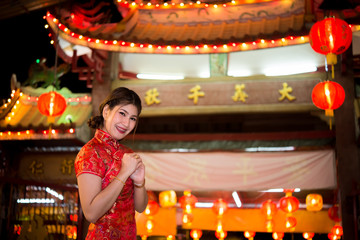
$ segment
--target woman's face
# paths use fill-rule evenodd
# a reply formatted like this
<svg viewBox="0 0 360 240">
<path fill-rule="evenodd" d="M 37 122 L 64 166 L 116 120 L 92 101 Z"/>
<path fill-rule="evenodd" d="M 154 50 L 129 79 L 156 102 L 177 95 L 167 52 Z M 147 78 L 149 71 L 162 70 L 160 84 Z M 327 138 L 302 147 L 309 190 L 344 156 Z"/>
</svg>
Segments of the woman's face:
<svg viewBox="0 0 360 240">
<path fill-rule="evenodd" d="M 138 114 L 137 108 L 132 104 L 122 105 L 115 106 L 111 111 L 108 105 L 105 106 L 103 110 L 104 123 L 103 130 L 108 133 L 117 140 L 121 140 L 126 136 L 133 130 L 136 125 Z"/>
</svg>

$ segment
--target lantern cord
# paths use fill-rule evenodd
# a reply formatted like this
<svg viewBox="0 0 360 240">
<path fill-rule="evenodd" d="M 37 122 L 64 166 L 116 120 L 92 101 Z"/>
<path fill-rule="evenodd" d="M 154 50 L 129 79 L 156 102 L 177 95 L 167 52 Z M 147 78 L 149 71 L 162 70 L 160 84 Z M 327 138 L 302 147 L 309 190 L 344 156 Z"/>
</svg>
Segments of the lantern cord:
<svg viewBox="0 0 360 240">
<path fill-rule="evenodd" d="M 58 53 L 59 37 L 59 26 L 56 31 L 55 46 L 55 55 L 54 72 L 54 79 L 52 85 L 53 85 L 53 89 L 55 89 L 57 78 L 57 71 L 58 57 Z"/>
<path fill-rule="evenodd" d="M 334 64 L 330 65 L 332 66 L 332 79 L 336 78 L 334 76 Z"/>
</svg>

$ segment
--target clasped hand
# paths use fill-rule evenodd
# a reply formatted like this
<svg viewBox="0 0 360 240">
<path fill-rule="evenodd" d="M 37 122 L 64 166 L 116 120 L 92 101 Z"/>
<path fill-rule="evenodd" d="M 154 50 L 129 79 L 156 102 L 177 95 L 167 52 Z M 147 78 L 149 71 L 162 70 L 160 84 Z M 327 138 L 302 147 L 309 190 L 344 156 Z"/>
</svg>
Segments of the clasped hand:
<svg viewBox="0 0 360 240">
<path fill-rule="evenodd" d="M 125 153 L 122 159 L 122 168 L 121 166 L 122 171 L 126 171 L 127 175 L 137 184 L 142 184 L 144 180 L 145 176 L 145 166 L 142 161 L 141 157 L 138 154 L 134 153 Z"/>
</svg>

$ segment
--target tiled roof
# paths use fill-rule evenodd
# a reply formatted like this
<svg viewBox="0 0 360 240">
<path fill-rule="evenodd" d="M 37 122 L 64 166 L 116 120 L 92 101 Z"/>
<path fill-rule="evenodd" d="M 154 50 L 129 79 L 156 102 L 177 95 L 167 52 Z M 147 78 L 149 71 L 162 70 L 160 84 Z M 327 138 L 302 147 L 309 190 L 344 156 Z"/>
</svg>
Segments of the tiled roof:
<svg viewBox="0 0 360 240">
<path fill-rule="evenodd" d="M 12 140 L 35 139 L 40 139 L 45 138 L 50 128 L 50 124 L 47 117 L 39 112 L 37 105 L 37 98 L 43 93 L 49 92 L 51 87 L 45 89 L 41 88 L 36 89 L 29 87 L 21 87 L 23 88 L 14 89 L 11 98 L 8 99 L 7 102 L 0 107 L 0 140 Z M 92 113 L 91 96 L 87 94 L 75 94 L 71 92 L 66 88 L 62 88 L 57 92 L 64 96 L 67 101 L 67 106 L 65 112 L 60 116 L 55 118 L 55 121 L 51 127 L 57 133 L 52 137 L 57 139 L 70 138 L 78 138 L 77 131 L 82 131 Z"/>
<path fill-rule="evenodd" d="M 305 12 L 303 0 L 294 0 L 291 5 L 286 1 L 270 1 L 259 4 L 229 5 L 225 7 L 219 4 L 219 7 L 211 7 L 207 6 L 180 8 L 131 8 L 121 21 L 116 23 L 99 23 L 99 21 L 92 21 L 81 16 L 81 13 L 71 12 L 71 10 L 61 12 L 64 14 L 54 16 L 67 30 L 70 35 L 74 34 L 94 39 L 112 41 L 121 41 L 137 43 L 156 44 L 174 44 L 178 45 L 199 44 L 219 44 L 261 38 L 271 38 L 275 36 L 299 36 L 305 34 L 304 27 L 304 18 Z M 127 8 L 120 2 L 118 8 Z M 50 24 L 52 28 L 58 25 Z"/>
<path fill-rule="evenodd" d="M 272 35 L 275 33 L 283 33 L 291 30 L 300 31 L 303 26 L 304 13 L 300 13 L 282 17 L 278 17 L 266 20 L 264 19 L 256 21 L 256 20 L 243 21 L 217 22 L 175 25 L 177 24 L 172 24 L 172 25 L 164 23 L 155 24 L 147 22 L 139 22 L 129 34 L 125 37 L 127 41 L 148 43 L 146 42 L 156 43 L 167 42 L 167 44 L 174 44 L 185 45 L 189 44 L 212 43 L 218 43 L 235 41 L 239 41 L 247 37 L 253 37 Z"/>
</svg>

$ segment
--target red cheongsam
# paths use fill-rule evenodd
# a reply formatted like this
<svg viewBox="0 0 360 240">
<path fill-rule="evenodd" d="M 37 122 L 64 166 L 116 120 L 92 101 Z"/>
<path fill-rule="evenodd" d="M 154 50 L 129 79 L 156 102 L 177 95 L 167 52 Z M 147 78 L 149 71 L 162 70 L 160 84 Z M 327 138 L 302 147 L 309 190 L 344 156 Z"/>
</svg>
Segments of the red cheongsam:
<svg viewBox="0 0 360 240">
<path fill-rule="evenodd" d="M 101 177 L 102 181 L 102 189 L 106 188 L 110 182 L 115 180 L 114 178 L 119 172 L 121 168 L 122 158 L 125 152 L 126 153 L 132 152 L 132 150 L 122 145 L 107 133 L 99 129 L 98 129 L 92 139 L 82 147 L 77 156 L 75 162 L 76 177 L 83 173 L 89 173 Z M 126 182 L 126 183 L 116 201 L 106 214 L 97 220 L 95 224 L 91 223 L 88 232 L 86 239 L 107 240 L 136 240 L 136 227 L 134 201 L 134 187 L 133 182 L 129 177 Z"/>
</svg>

